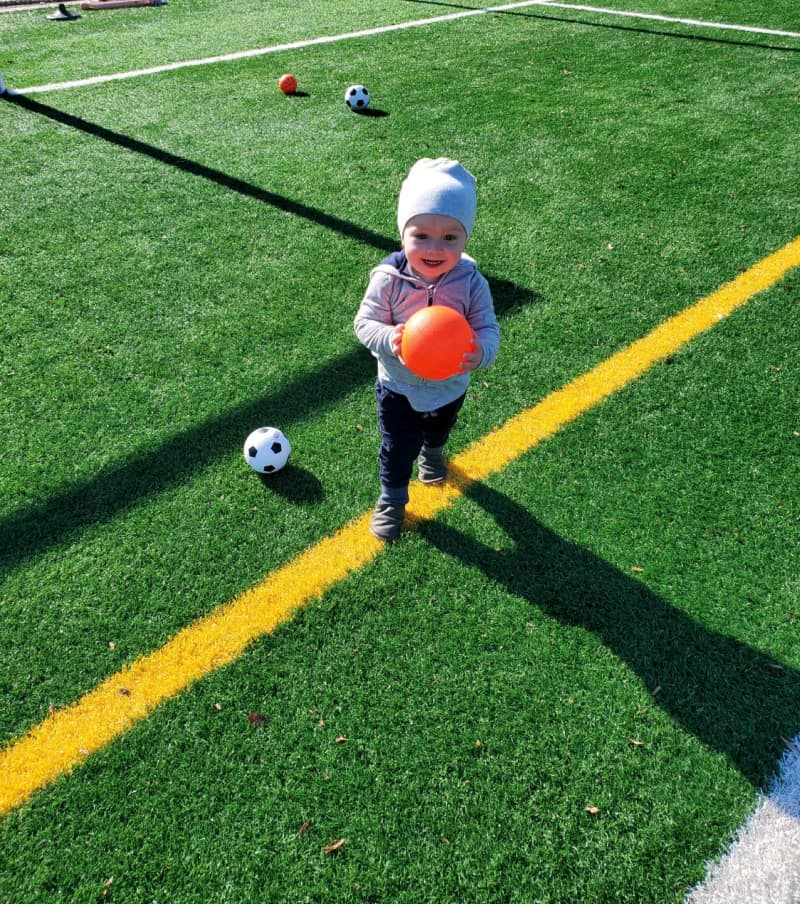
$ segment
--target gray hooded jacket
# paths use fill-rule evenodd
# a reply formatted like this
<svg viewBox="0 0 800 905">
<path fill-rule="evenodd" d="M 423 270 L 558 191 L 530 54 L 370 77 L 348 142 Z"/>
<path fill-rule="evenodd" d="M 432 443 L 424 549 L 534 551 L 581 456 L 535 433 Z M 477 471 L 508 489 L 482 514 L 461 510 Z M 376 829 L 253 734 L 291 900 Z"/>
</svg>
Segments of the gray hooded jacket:
<svg viewBox="0 0 800 905">
<path fill-rule="evenodd" d="M 403 252 L 395 252 L 372 270 L 367 290 L 356 315 L 354 325 L 356 336 L 378 361 L 378 381 L 387 388 L 407 397 L 412 407 L 418 411 L 433 411 L 453 401 L 466 392 L 470 381 L 470 372 L 461 373 L 443 380 L 432 380 L 419 377 L 409 370 L 391 351 L 390 339 L 395 325 L 406 322 L 411 315 L 425 306 L 435 304 L 451 307 L 463 314 L 480 340 L 483 350 L 480 368 L 488 367 L 495 361 L 500 341 L 500 333 L 487 280 L 479 271 L 474 260 L 465 253 L 457 265 L 431 286 L 411 273 Z"/>
</svg>

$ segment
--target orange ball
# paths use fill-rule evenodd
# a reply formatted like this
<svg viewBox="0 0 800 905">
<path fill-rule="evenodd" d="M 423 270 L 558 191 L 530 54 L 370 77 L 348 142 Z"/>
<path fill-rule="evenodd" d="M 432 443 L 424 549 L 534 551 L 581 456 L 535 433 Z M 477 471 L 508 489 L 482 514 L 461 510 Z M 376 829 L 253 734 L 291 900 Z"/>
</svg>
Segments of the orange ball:
<svg viewBox="0 0 800 905">
<path fill-rule="evenodd" d="M 474 334 L 468 322 L 457 310 L 441 305 L 432 305 L 417 311 L 406 322 L 401 343 L 401 355 L 409 369 L 419 376 L 434 380 L 442 380 L 459 373 L 463 355 L 473 349 Z"/>
<path fill-rule="evenodd" d="M 286 94 L 293 94 L 297 89 L 297 80 L 292 74 L 283 74 L 278 81 L 278 85 L 281 91 Z"/>
</svg>

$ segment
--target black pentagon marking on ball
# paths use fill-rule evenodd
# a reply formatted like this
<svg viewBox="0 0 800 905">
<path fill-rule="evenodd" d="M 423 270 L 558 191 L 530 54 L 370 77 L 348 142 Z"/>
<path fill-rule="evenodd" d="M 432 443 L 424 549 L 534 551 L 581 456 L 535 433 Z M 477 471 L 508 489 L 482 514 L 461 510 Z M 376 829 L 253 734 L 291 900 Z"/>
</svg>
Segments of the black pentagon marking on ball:
<svg viewBox="0 0 800 905">
<path fill-rule="evenodd" d="M 351 88 L 349 94 L 351 95 L 349 96 L 354 96 L 356 94 L 356 90 L 355 88 Z"/>
<path fill-rule="evenodd" d="M 248 456 L 251 458 L 255 458 L 257 455 L 258 451 L 257 447 L 253 446 L 251 446 L 248 450 Z"/>
<path fill-rule="evenodd" d="M 275 467 L 272 465 L 267 465 L 263 468 L 264 472 L 269 473 L 275 471 Z"/>
<path fill-rule="evenodd" d="M 360 99 L 356 102 L 356 106 L 358 107 L 362 107 L 364 106 L 364 102 L 363 99 L 359 98 Z"/>
<path fill-rule="evenodd" d="M 282 450 L 282 446 L 279 441 L 275 441 L 271 444 L 270 449 L 272 453 L 278 455 Z"/>
</svg>

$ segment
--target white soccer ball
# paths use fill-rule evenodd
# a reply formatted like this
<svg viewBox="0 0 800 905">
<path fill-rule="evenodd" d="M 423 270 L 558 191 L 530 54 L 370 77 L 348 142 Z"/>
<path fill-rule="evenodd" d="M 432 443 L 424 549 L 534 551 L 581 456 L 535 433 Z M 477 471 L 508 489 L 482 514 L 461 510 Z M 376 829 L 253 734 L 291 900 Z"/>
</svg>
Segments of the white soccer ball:
<svg viewBox="0 0 800 905">
<path fill-rule="evenodd" d="M 279 429 L 272 427 L 260 427 L 249 434 L 245 441 L 243 450 L 246 463 L 257 472 L 264 474 L 271 474 L 283 468 L 287 461 L 291 450 L 291 446 L 287 438 Z"/>
<path fill-rule="evenodd" d="M 346 103 L 350 109 L 356 112 L 366 109 L 370 102 L 370 94 L 367 88 L 362 85 L 352 85 L 346 90 L 344 98 Z"/>
</svg>

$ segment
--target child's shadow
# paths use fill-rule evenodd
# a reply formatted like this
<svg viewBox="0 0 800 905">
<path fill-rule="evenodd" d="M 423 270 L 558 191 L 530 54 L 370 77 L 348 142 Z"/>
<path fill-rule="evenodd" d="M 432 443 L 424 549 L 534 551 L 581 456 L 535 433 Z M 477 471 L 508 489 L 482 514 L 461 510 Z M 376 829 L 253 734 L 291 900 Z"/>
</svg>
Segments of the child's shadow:
<svg viewBox="0 0 800 905">
<path fill-rule="evenodd" d="M 517 309 L 542 302 L 544 298 L 538 291 L 525 288 L 509 281 L 487 273 L 492 294 L 495 312 L 499 316 L 505 316 Z"/>
<path fill-rule="evenodd" d="M 684 728 L 707 745 L 728 756 L 746 778 L 759 787 L 772 775 L 786 742 L 800 731 L 800 672 L 737 639 L 711 631 L 631 577 L 586 550 L 552 532 L 522 507 L 493 489 L 456 473 L 451 478 L 464 487 L 464 495 L 482 507 L 514 541 L 514 548 L 498 551 L 457 530 L 437 522 L 423 523 L 419 529 L 429 542 L 448 555 L 483 570 L 485 574 L 557 621 L 587 629 L 637 673 L 650 691 L 661 688 L 653 700 Z"/>
</svg>

